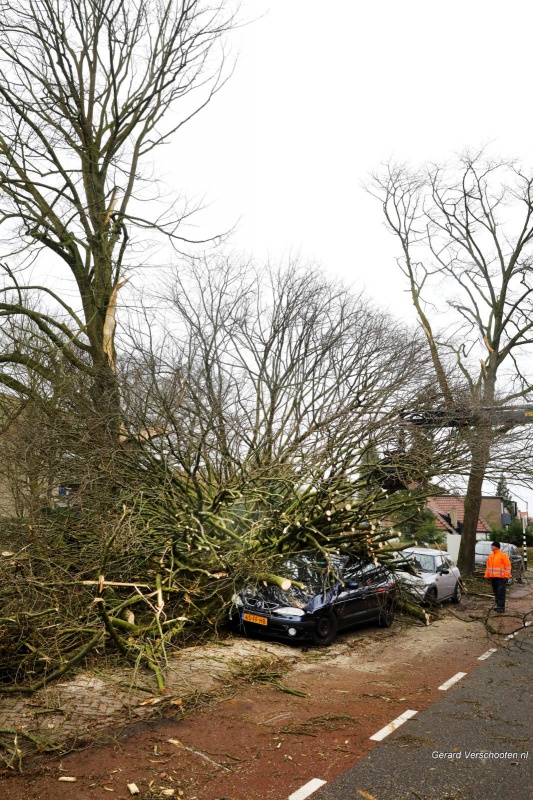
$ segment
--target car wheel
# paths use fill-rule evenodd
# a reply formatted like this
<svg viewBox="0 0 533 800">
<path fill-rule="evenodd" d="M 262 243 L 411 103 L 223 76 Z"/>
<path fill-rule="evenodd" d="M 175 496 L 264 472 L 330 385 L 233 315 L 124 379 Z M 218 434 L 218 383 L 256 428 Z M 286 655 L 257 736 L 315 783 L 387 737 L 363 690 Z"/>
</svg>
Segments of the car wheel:
<svg viewBox="0 0 533 800">
<path fill-rule="evenodd" d="M 334 641 L 338 628 L 338 622 L 336 616 L 332 613 L 318 615 L 315 622 L 315 626 L 312 637 L 313 643 L 318 646 L 328 646 Z"/>
<path fill-rule="evenodd" d="M 438 600 L 437 589 L 434 585 L 426 590 L 425 599 L 425 604 L 432 606 L 436 605 Z"/>
<path fill-rule="evenodd" d="M 378 623 L 379 627 L 386 628 L 390 627 L 394 621 L 395 609 L 393 602 L 389 602 L 381 609 L 380 614 L 378 619 Z"/>
<path fill-rule="evenodd" d="M 461 602 L 462 596 L 462 591 L 461 586 L 459 582 L 457 582 L 455 588 L 454 592 L 451 598 L 451 602 L 455 604 L 459 604 Z"/>
</svg>

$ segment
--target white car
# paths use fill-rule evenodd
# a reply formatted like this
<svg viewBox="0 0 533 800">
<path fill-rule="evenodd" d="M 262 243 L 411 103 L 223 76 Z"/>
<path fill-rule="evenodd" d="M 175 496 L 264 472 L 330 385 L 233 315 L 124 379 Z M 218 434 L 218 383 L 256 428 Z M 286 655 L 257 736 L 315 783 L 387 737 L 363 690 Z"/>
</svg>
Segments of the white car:
<svg viewBox="0 0 533 800">
<path fill-rule="evenodd" d="M 433 604 L 448 600 L 456 604 L 460 603 L 462 597 L 461 578 L 459 570 L 450 557 L 448 553 L 435 549 L 419 548 L 410 548 L 401 552 L 401 556 L 409 560 L 416 571 L 416 575 L 412 575 L 406 572 L 397 572 L 397 577 L 412 591 L 424 601 Z"/>
<path fill-rule="evenodd" d="M 524 569 L 524 564 L 518 547 L 509 543 L 501 542 L 500 547 L 501 551 L 507 554 L 511 562 L 512 572 L 512 580 L 516 580 L 518 583 L 522 583 L 522 577 Z M 475 547 L 475 564 L 477 569 L 484 569 L 488 558 L 492 551 L 491 546 L 491 541 L 477 541 Z"/>
</svg>

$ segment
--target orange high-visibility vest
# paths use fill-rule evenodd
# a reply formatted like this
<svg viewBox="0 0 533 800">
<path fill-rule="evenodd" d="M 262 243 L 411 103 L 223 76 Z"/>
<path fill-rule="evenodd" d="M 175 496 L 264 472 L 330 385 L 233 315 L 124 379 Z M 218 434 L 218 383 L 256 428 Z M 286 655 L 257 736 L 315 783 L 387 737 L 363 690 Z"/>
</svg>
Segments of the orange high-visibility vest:
<svg viewBox="0 0 533 800">
<path fill-rule="evenodd" d="M 511 578 L 511 563 L 509 558 L 505 553 L 498 549 L 497 549 L 488 556 L 484 578 Z"/>
</svg>

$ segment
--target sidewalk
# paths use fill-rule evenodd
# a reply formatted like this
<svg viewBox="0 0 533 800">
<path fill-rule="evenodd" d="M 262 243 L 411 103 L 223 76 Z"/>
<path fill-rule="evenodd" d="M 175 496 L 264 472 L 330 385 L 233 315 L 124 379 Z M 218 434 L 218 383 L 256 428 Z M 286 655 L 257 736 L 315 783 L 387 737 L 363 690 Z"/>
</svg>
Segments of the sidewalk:
<svg viewBox="0 0 533 800">
<path fill-rule="evenodd" d="M 213 644 L 187 648 L 172 660 L 166 676 L 167 698 L 159 697 L 153 673 L 145 668 L 134 669 L 119 662 L 112 667 L 83 671 L 68 677 L 65 681 L 55 682 L 33 694 L 0 695 L 0 726 L 10 729 L 25 728 L 47 745 L 66 746 L 80 740 L 86 741 L 98 738 L 98 734 L 115 725 L 135 722 L 158 714 L 160 703 L 170 703 L 173 697 L 184 697 L 214 690 L 230 678 L 231 657 L 252 658 L 275 649 L 275 645 L 266 646 L 261 643 L 242 641 L 234 648 Z M 32 750 L 27 742 L 22 742 L 23 749 Z M 156 702 L 146 704 L 151 697 Z"/>
</svg>

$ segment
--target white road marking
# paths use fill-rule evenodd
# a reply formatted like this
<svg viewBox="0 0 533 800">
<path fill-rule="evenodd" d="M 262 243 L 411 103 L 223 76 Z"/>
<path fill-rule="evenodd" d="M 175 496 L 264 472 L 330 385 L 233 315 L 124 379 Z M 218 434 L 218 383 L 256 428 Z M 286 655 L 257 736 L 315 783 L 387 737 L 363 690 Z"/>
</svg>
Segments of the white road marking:
<svg viewBox="0 0 533 800">
<path fill-rule="evenodd" d="M 506 636 L 505 639 L 509 640 L 515 638 L 517 635 L 518 631 L 515 632 Z M 533 625 L 533 621 L 527 621 L 524 623 L 524 627 L 528 627 L 532 625 Z M 60 685 L 62 684 L 57 684 Z"/>
<path fill-rule="evenodd" d="M 296 791 L 289 796 L 288 800 L 304 800 L 321 787 L 326 784 L 325 780 L 314 778 L 306 784 Z"/>
<path fill-rule="evenodd" d="M 437 688 L 442 691 L 447 691 L 450 687 L 467 675 L 467 673 L 463 672 L 459 672 L 443 684 Z"/>
<path fill-rule="evenodd" d="M 407 710 L 397 718 L 390 723 L 375 734 L 370 737 L 371 740 L 378 741 L 382 740 L 396 729 L 405 723 L 409 719 L 418 713 L 416 710 Z"/>
<path fill-rule="evenodd" d="M 493 654 L 493 653 L 497 652 L 497 648 L 491 648 L 477 659 L 480 660 L 485 660 Z"/>
</svg>

